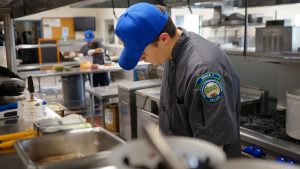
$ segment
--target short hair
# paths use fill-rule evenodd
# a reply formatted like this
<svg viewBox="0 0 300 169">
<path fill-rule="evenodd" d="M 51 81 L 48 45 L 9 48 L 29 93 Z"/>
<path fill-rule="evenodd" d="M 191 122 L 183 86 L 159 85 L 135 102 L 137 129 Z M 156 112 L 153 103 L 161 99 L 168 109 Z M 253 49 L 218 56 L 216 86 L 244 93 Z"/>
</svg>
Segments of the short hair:
<svg viewBox="0 0 300 169">
<path fill-rule="evenodd" d="M 168 16 L 168 20 L 166 24 L 163 29 L 154 40 L 152 43 L 157 44 L 155 43 L 159 40 L 159 36 L 163 33 L 168 33 L 171 38 L 173 38 L 176 34 L 176 29 L 177 29 L 170 16 Z M 157 8 L 162 12 L 166 12 L 166 7 L 160 5 L 156 5 Z"/>
</svg>

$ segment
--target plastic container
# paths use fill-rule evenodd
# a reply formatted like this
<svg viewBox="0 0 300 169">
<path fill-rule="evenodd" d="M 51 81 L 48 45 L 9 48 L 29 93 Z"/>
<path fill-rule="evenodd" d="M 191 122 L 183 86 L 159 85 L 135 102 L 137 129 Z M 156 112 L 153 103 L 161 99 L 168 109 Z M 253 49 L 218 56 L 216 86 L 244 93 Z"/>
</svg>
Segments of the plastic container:
<svg viewBox="0 0 300 169">
<path fill-rule="evenodd" d="M 118 108 L 118 104 L 116 103 L 111 103 L 113 104 L 109 104 L 105 106 L 105 128 L 110 131 L 115 133 L 118 132 L 119 132 L 119 121 Z"/>
<path fill-rule="evenodd" d="M 55 102 L 50 102 L 49 104 L 48 102 L 48 107 L 62 117 L 64 117 L 64 112 L 67 108 L 63 106 L 59 103 Z"/>
<path fill-rule="evenodd" d="M 37 121 L 43 119 L 47 115 L 45 110 L 47 105 L 47 102 L 41 99 L 34 99 L 33 101 L 29 100 L 21 101 L 18 102 L 18 113 L 19 117 L 25 121 Z"/>
</svg>

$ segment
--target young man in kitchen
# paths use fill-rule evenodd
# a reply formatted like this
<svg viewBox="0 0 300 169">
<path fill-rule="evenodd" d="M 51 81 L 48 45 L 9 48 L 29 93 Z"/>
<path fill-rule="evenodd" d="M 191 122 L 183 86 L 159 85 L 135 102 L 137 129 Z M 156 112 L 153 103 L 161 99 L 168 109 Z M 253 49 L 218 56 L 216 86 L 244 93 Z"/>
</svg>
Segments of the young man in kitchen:
<svg viewBox="0 0 300 169">
<path fill-rule="evenodd" d="M 195 33 L 189 32 L 182 28 L 176 28 L 165 9 L 161 6 L 157 6 L 147 3 L 139 3 L 129 7 L 125 13 L 120 16 L 115 30 L 116 34 L 124 43 L 124 48 L 118 62 L 123 69 L 130 70 L 136 66 L 139 60 L 144 60 L 156 64 L 164 64 L 164 70 L 161 90 L 159 116 L 159 126 L 162 132 L 167 135 L 186 136 L 207 140 L 221 147 L 225 152 L 229 158 L 240 157 L 239 112 L 240 114 L 240 93 L 239 78 L 231 62 L 224 52 L 210 42 Z"/>
<path fill-rule="evenodd" d="M 93 63 L 95 64 L 104 65 L 104 58 L 105 54 L 104 53 L 104 46 L 98 41 L 94 40 L 94 35 L 93 31 L 89 30 L 84 31 L 84 35 L 86 43 L 85 45 L 81 47 L 80 52 L 84 54 L 84 56 L 93 56 Z M 93 87 L 102 86 L 108 86 L 109 84 L 109 82 L 108 73 L 104 72 L 105 73 L 94 73 L 93 76 Z"/>
<path fill-rule="evenodd" d="M 86 43 L 85 45 L 81 47 L 80 52 L 84 54 L 84 56 L 93 56 L 93 64 L 105 65 L 103 64 L 105 63 L 104 60 L 105 55 L 104 52 L 104 47 L 102 43 L 98 41 L 94 40 L 94 35 L 93 31 L 89 30 L 84 31 L 84 35 Z M 94 87 L 101 86 L 108 86 L 109 84 L 109 79 L 107 71 L 102 73 L 93 73 L 93 84 L 90 84 Z M 99 100 L 97 97 L 94 97 L 94 101 L 96 105 L 98 105 L 100 101 Z M 98 112 L 97 110 L 96 113 Z"/>
</svg>

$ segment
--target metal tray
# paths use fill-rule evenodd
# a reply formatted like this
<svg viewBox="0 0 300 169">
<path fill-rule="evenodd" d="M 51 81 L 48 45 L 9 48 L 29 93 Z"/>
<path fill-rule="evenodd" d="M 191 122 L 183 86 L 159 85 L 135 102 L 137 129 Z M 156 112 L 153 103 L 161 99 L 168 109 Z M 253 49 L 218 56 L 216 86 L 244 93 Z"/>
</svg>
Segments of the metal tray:
<svg viewBox="0 0 300 169">
<path fill-rule="evenodd" d="M 41 169 L 39 168 L 47 169 L 62 168 L 66 169 L 71 168 L 76 168 L 77 169 L 82 168 L 86 169 L 91 168 L 95 168 L 103 166 L 107 166 L 106 159 L 110 154 L 109 150 L 115 146 L 119 144 L 125 144 L 125 142 L 116 136 L 102 128 L 90 128 L 88 129 L 72 130 L 70 131 L 25 140 L 20 140 L 16 141 L 15 146 L 18 154 L 27 168 L 34 169 Z M 47 157 L 61 155 L 73 154 L 71 153 L 79 153 L 85 156 L 74 159 L 55 162 L 43 163 L 37 162 Z"/>
</svg>

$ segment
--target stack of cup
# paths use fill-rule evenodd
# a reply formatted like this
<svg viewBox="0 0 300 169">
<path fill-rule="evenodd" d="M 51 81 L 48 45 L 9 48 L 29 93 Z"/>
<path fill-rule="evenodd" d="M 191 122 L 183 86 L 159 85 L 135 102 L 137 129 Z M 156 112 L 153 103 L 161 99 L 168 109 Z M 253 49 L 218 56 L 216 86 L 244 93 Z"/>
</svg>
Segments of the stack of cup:
<svg viewBox="0 0 300 169">
<path fill-rule="evenodd" d="M 46 111 L 47 102 L 41 99 L 34 99 L 33 101 L 29 100 L 19 101 L 18 104 L 18 114 L 19 118 L 24 120 L 25 121 L 37 121 L 43 119 L 47 116 L 45 109 Z"/>
</svg>

